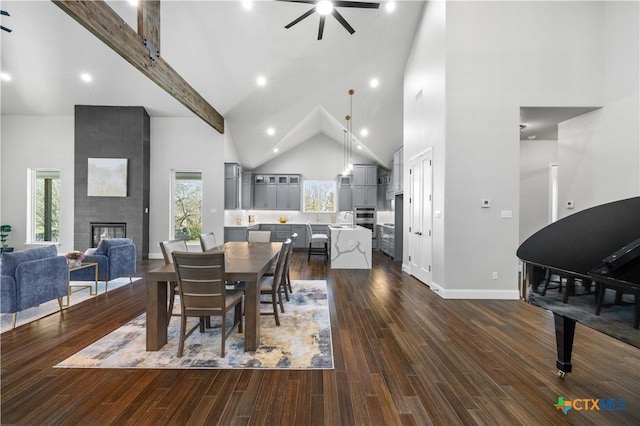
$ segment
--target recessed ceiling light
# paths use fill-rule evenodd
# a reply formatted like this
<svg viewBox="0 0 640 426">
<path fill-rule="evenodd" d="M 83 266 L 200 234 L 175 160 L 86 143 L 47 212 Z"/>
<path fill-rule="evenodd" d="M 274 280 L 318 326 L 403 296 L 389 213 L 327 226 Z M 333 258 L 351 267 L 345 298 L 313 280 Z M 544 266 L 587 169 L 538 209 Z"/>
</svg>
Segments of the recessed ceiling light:
<svg viewBox="0 0 640 426">
<path fill-rule="evenodd" d="M 248 10 L 252 9 L 253 3 L 252 5 L 252 1 L 247 0 L 243 0 L 245 1 L 242 1 L 242 5 L 244 9 Z"/>
<path fill-rule="evenodd" d="M 280 150 L 278 148 L 274 148 L 273 151 L 275 153 L 276 153 Z"/>
<path fill-rule="evenodd" d="M 362 150 L 362 145 L 358 145 L 357 148 L 360 150 Z"/>
<path fill-rule="evenodd" d="M 267 129 L 267 134 L 271 136 L 275 135 L 275 129 L 271 127 Z"/>
<path fill-rule="evenodd" d="M 0 74 L 0 79 L 3 81 L 7 81 L 7 82 L 12 80 L 12 78 L 10 74 L 3 72 L 1 73 Z"/>
<path fill-rule="evenodd" d="M 374 88 L 378 87 L 379 83 L 379 80 L 376 78 L 372 78 L 370 81 L 370 85 L 373 89 Z"/>
<path fill-rule="evenodd" d="M 256 83 L 260 86 L 265 86 L 267 82 L 266 78 L 263 76 L 258 76 L 256 80 Z"/>
<path fill-rule="evenodd" d="M 316 8 L 317 11 L 320 15 L 324 16 L 328 15 L 332 12 L 333 8 L 333 6 L 332 2 L 326 0 L 322 0 L 317 3 Z"/>
<path fill-rule="evenodd" d="M 128 0 L 128 3 L 132 6 L 137 7 L 138 5 L 138 0 Z"/>
<path fill-rule="evenodd" d="M 80 77 L 84 82 L 88 82 L 87 83 L 92 81 L 92 76 L 90 74 L 86 73 L 82 73 L 80 76 Z"/>
<path fill-rule="evenodd" d="M 396 7 L 396 3 L 393 1 L 388 1 L 386 2 L 385 3 L 385 10 L 388 12 L 392 12 L 394 11 Z"/>
<path fill-rule="evenodd" d="M 365 137 L 369 134 L 368 129 L 364 128 L 360 131 L 361 136 Z"/>
</svg>

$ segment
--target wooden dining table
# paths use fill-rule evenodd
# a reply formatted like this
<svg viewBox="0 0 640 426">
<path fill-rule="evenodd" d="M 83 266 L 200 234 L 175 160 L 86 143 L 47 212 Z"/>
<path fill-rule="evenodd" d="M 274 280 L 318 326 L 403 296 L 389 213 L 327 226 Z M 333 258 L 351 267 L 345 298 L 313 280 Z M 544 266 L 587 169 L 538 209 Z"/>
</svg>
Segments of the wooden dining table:
<svg viewBox="0 0 640 426">
<path fill-rule="evenodd" d="M 245 340 L 245 351 L 255 351 L 260 343 L 260 281 L 263 276 L 277 259 L 282 243 L 228 242 L 209 251 L 225 251 L 225 275 L 228 282 L 241 281 L 245 283 L 245 322 L 244 326 Z M 167 311 L 168 301 L 168 289 L 167 282 L 177 281 L 177 274 L 172 263 L 149 271 L 146 275 L 146 351 L 156 351 L 163 347 L 167 342 L 168 315 Z"/>
</svg>

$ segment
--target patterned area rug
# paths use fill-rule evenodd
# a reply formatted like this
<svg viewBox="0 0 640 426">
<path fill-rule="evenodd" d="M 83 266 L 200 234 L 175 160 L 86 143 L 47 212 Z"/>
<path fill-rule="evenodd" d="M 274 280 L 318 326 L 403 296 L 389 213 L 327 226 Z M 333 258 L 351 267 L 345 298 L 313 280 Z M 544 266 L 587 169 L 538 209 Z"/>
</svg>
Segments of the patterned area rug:
<svg viewBox="0 0 640 426">
<path fill-rule="evenodd" d="M 334 369 L 326 280 L 292 280 L 293 291 L 289 302 L 285 301 L 285 313 L 280 313 L 281 326 L 277 327 L 272 316 L 261 316 L 261 344 L 256 352 L 244 352 L 244 335 L 235 331 L 227 338 L 225 359 L 220 357 L 220 326 L 212 320 L 212 327 L 201 334 L 197 329 L 186 340 L 183 358 L 176 357 L 179 335 L 180 317 L 172 317 L 168 330 L 168 343 L 158 351 L 146 351 L 145 313 L 57 365 L 60 368 L 134 368 L 157 369 L 234 369 L 238 368 L 269 369 Z M 187 329 L 196 324 L 198 320 L 194 318 L 187 324 Z M 177 299 L 175 313 L 179 313 L 179 303 Z M 261 307 L 266 310 L 272 306 L 266 304 Z M 227 321 L 232 322 L 231 311 Z"/>
<path fill-rule="evenodd" d="M 60 308 L 57 300 L 53 300 L 35 307 L 19 312 L 17 316 L 16 327 L 26 324 L 46 316 L 59 313 Z M 72 306 L 91 298 L 96 297 L 96 295 L 91 295 L 88 288 L 77 288 L 72 288 L 73 293 L 70 296 L 69 304 Z M 12 329 L 12 320 L 13 314 L 6 314 L 4 313 L 0 315 L 0 329 L 2 333 Z M 123 286 L 130 284 L 129 277 L 119 278 L 109 281 L 108 291 L 111 291 Z M 105 293 L 105 285 L 104 281 L 98 281 L 98 295 Z M 72 284 L 85 285 L 89 282 L 77 282 L 73 281 Z M 67 299 L 64 297 L 63 303 L 67 304 Z M 134 282 L 140 278 L 133 277 Z M 63 306 L 64 310 L 69 306 Z"/>
</svg>

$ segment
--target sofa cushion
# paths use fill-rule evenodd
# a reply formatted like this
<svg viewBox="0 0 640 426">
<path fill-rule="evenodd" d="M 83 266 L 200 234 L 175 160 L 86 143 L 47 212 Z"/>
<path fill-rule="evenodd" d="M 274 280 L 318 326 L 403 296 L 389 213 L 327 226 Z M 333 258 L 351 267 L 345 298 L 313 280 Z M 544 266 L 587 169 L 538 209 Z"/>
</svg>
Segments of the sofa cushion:
<svg viewBox="0 0 640 426">
<path fill-rule="evenodd" d="M 0 274 L 15 277 L 15 268 L 21 263 L 27 261 L 58 256 L 57 255 L 57 247 L 54 245 L 37 248 L 14 252 L 4 253 L 2 255 L 2 270 Z"/>
<path fill-rule="evenodd" d="M 133 244 L 132 240 L 128 238 L 112 238 L 114 239 L 102 240 L 96 250 L 95 255 L 101 255 L 106 256 L 110 248 L 116 246 L 131 244 Z"/>
</svg>

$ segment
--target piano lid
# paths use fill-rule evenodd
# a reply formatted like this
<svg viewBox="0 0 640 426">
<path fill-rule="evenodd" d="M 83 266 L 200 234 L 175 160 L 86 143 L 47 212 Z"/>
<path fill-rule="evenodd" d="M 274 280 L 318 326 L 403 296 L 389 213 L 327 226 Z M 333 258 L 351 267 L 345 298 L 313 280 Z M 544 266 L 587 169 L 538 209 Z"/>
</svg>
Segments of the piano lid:
<svg viewBox="0 0 640 426">
<path fill-rule="evenodd" d="M 635 197 L 590 208 L 573 214 L 557 221 L 543 228 L 524 241 L 517 251 L 517 256 L 525 262 L 553 269 L 587 277 L 590 271 L 602 264 L 605 259 L 625 246 L 640 238 L 640 197 Z"/>
</svg>

